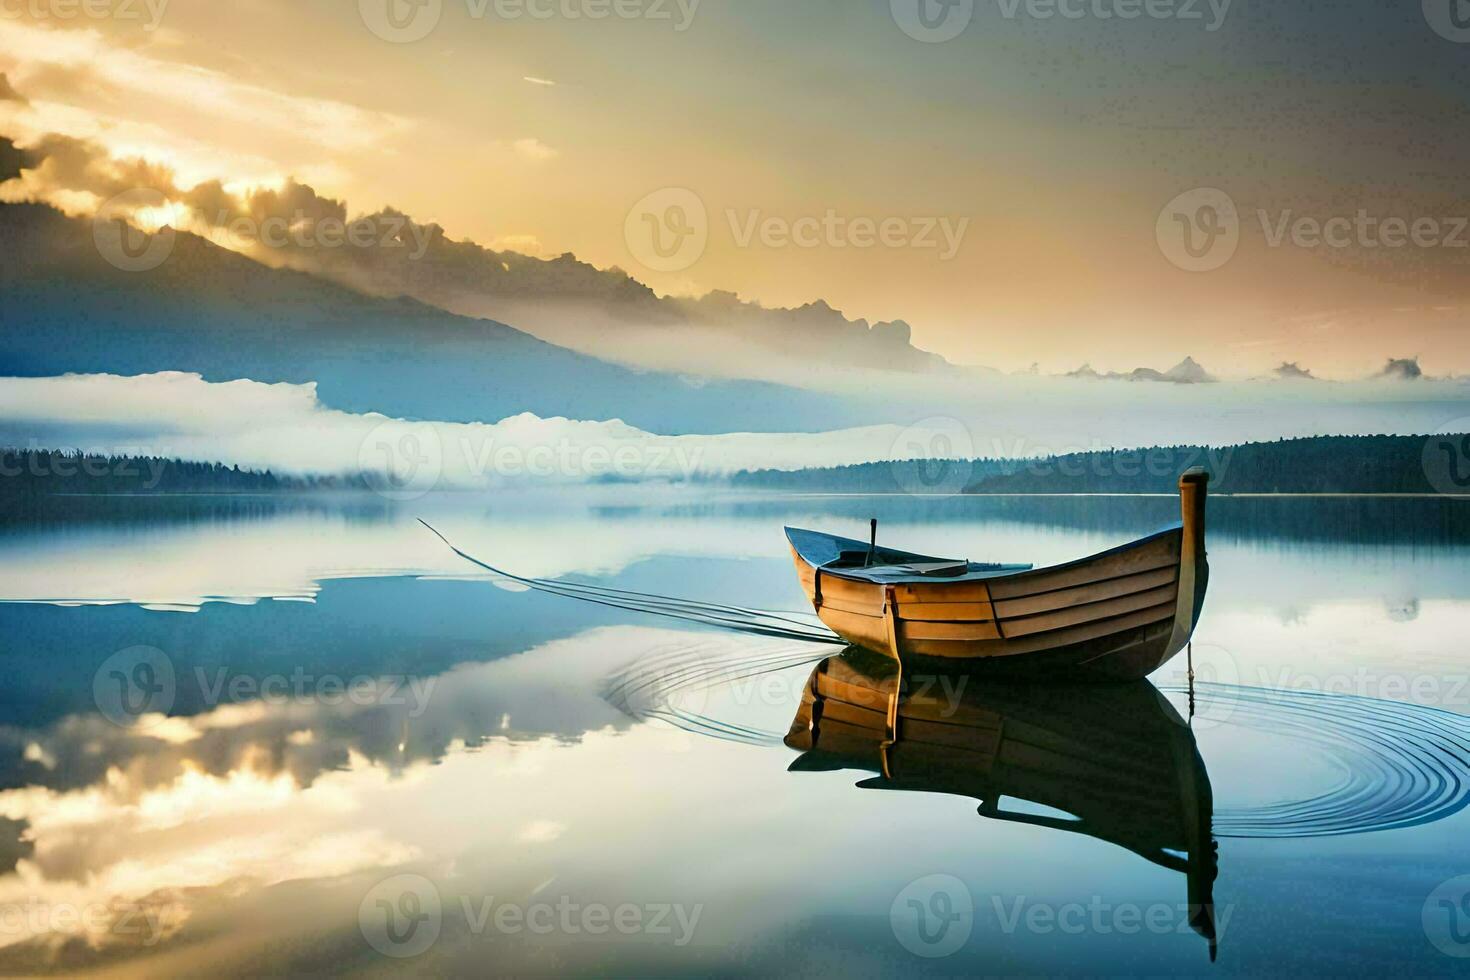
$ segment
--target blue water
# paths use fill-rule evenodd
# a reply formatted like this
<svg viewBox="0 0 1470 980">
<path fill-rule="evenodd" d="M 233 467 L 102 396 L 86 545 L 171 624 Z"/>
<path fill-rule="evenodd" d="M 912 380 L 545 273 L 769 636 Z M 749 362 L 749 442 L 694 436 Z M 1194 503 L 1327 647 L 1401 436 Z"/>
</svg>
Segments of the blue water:
<svg viewBox="0 0 1470 980">
<path fill-rule="evenodd" d="M 787 744 L 815 666 L 834 650 L 777 638 L 740 636 L 509 587 L 457 559 L 415 521 L 424 515 L 463 548 L 519 573 L 800 612 L 802 603 L 780 533 L 785 522 L 861 535 L 871 514 L 894 547 L 982 560 L 1051 563 L 1111 547 L 1169 521 L 1172 500 L 644 497 L 613 490 L 556 500 L 462 497 L 392 506 L 365 499 L 108 501 L 0 526 L 0 630 L 8 669 L 0 705 L 0 970 L 7 973 L 276 974 L 299 972 L 579 975 L 747 974 L 1452 974 L 1470 953 L 1465 798 L 1470 779 L 1470 523 L 1460 501 L 1213 501 L 1210 592 L 1194 651 L 1199 683 L 1191 720 L 1182 657 L 1150 680 L 1159 693 L 1126 704 L 931 684 L 959 718 L 984 718 L 936 757 L 900 739 L 890 768 Z M 1173 852 L 1145 853 L 1203 800 L 1219 852 L 1211 884 L 1218 953 L 1192 924 L 1190 879 Z"/>
</svg>

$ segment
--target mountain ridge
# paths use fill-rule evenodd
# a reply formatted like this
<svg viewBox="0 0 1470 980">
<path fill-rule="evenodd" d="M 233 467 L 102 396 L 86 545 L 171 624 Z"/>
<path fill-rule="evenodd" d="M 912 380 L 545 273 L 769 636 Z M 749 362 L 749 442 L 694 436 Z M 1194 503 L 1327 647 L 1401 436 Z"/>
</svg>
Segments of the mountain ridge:
<svg viewBox="0 0 1470 980">
<path fill-rule="evenodd" d="M 529 411 L 541 416 L 625 421 L 649 432 L 813 431 L 852 425 L 860 415 L 845 400 L 765 382 L 701 378 L 632 369 L 554 345 L 498 321 L 458 316 L 411 297 L 377 298 L 302 271 L 274 268 L 186 232 L 177 232 L 163 264 L 145 273 L 127 273 L 106 262 L 93 239 L 95 224 L 37 204 L 0 204 L 0 287 L 5 290 L 4 329 L 0 334 L 0 374 L 45 377 L 67 373 L 141 374 L 185 370 L 216 380 L 316 383 L 324 401 L 341 410 L 447 421 L 492 421 Z"/>
<path fill-rule="evenodd" d="M 1212 375 L 1189 355 L 1182 361 L 1166 371 L 1143 367 L 1136 368 L 1128 372 L 1114 372 L 1100 373 L 1086 363 L 1076 370 L 1067 373 L 1064 377 L 1088 380 L 1118 380 L 1134 382 L 1162 382 L 1178 384 L 1199 384 L 1216 383 L 1219 379 Z"/>
<path fill-rule="evenodd" d="M 167 170 L 138 164 L 131 171 L 134 189 L 156 193 L 186 211 L 187 219 L 175 223 L 216 240 L 231 239 L 230 248 L 268 265 L 304 271 L 374 297 L 409 296 L 454 314 L 515 324 L 523 333 L 606 360 L 647 369 L 807 385 L 813 365 L 893 373 L 960 371 L 939 355 L 913 347 L 911 327 L 904 321 L 851 320 L 821 299 L 792 308 L 768 307 L 717 288 L 697 297 L 663 296 L 620 267 L 598 268 L 568 251 L 549 259 L 452 238 L 436 223 L 421 224 L 393 207 L 353 217 L 345 201 L 324 196 L 308 185 L 290 178 L 279 188 L 261 188 L 239 197 L 215 179 L 182 189 Z M 82 139 L 51 133 L 22 151 L 0 135 L 0 181 L 29 172 L 26 188 L 32 199 L 43 199 L 47 190 L 94 194 L 107 201 L 129 189 L 88 164 L 110 158 L 100 146 Z M 265 245 L 262 230 L 272 221 L 294 230 L 362 223 L 393 230 L 380 240 L 329 249 L 287 233 Z M 53 188 L 54 172 L 65 172 L 65 183 Z M 248 236 L 231 233 L 239 227 L 253 229 Z"/>
</svg>

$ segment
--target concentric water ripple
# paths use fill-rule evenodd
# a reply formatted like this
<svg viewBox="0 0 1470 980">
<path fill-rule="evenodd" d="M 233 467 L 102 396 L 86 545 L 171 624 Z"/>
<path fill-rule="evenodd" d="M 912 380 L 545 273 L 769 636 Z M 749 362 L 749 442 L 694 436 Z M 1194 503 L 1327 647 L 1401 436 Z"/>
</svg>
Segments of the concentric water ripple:
<svg viewBox="0 0 1470 980">
<path fill-rule="evenodd" d="M 1202 712 L 1228 719 L 1227 724 L 1281 738 L 1283 754 L 1295 755 L 1299 746 L 1309 747 L 1338 774 L 1332 787 L 1307 797 L 1256 805 L 1233 805 L 1217 796 L 1212 829 L 1217 838 L 1258 839 L 1342 836 L 1417 826 L 1446 818 L 1470 806 L 1470 717 L 1411 703 L 1310 691 L 1198 683 L 1195 698 Z M 817 662 L 828 653 L 821 646 L 700 635 L 649 653 L 607 680 L 603 696 L 632 716 L 660 720 L 695 734 L 753 745 L 779 746 L 782 733 L 712 716 L 703 709 L 702 693 L 768 673 Z M 1167 693 L 1186 694 L 1184 687 L 1166 687 Z"/>
<path fill-rule="evenodd" d="M 828 648 L 810 643 L 793 643 L 767 639 L 735 638 L 713 634 L 694 634 L 685 642 L 676 642 L 648 653 L 604 681 L 603 699 L 630 716 L 647 720 L 657 719 L 694 734 L 753 745 L 779 746 L 784 732 L 766 730 L 713 716 L 703 709 L 710 692 L 772 673 L 817 663 L 831 654 Z"/>
<path fill-rule="evenodd" d="M 1196 687 L 1197 701 L 1228 714 L 1229 723 L 1307 743 L 1321 752 L 1341 774 L 1336 784 L 1322 793 L 1304 798 L 1254 806 L 1232 806 L 1217 799 L 1213 833 L 1220 838 L 1303 838 L 1359 834 L 1427 824 L 1455 814 L 1470 804 L 1470 718 L 1432 707 L 1363 697 L 1294 690 L 1203 684 Z"/>
</svg>

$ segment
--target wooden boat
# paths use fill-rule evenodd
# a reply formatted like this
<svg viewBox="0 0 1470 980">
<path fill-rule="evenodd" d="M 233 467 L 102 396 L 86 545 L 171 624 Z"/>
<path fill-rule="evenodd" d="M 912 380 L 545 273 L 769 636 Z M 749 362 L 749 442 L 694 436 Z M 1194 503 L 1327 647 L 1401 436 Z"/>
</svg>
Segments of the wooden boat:
<svg viewBox="0 0 1470 980">
<path fill-rule="evenodd" d="M 1215 948 L 1213 885 L 1217 874 L 1217 852 L 1212 833 L 1213 798 L 1209 779 L 1189 726 L 1147 680 L 1120 685 L 1032 685 L 966 677 L 961 687 L 927 684 L 911 672 L 901 686 L 896 664 L 865 651 L 855 649 L 816 666 L 784 743 L 804 753 L 790 766 L 792 771 L 863 770 L 877 775 L 857 783 L 858 788 L 947 794 L 975 798 L 982 817 L 1080 834 L 1120 846 L 1155 864 L 1185 874 L 1189 924 Z"/>
<path fill-rule="evenodd" d="M 1208 577 L 1205 543 L 1205 510 L 1209 475 L 1199 467 L 1182 475 L 1179 485 L 1183 521 L 1152 535 L 1097 555 L 1055 567 L 987 564 L 960 559 L 941 559 L 876 546 L 876 531 L 869 542 L 793 528 L 786 529 L 798 577 L 820 620 L 847 641 L 904 662 L 932 658 L 1012 672 L 1075 675 L 1127 680 L 1145 678 L 1189 643 L 1203 603 Z"/>
</svg>

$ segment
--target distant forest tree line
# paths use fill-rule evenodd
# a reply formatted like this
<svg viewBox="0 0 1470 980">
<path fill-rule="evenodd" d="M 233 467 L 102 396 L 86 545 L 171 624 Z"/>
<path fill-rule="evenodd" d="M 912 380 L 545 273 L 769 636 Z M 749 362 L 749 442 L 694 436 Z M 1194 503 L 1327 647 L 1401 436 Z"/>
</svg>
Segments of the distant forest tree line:
<svg viewBox="0 0 1470 980">
<path fill-rule="evenodd" d="M 1084 452 L 1030 459 L 904 460 L 785 472 L 770 470 L 740 472 L 730 480 L 738 488 L 817 492 L 914 493 L 1176 493 L 1178 476 L 1191 466 L 1204 466 L 1213 475 L 1213 493 L 1470 493 L 1470 435 L 1443 436 L 1348 436 L 1314 437 L 1245 444 L 1221 448 L 1191 445 Z"/>
<path fill-rule="evenodd" d="M 249 493 L 327 489 L 366 489 L 366 482 L 354 477 L 299 477 L 247 469 L 220 463 L 194 462 L 155 456 L 107 455 L 77 451 L 0 448 L 0 504 L 16 505 L 43 497 L 76 494 L 183 493 Z"/>
<path fill-rule="evenodd" d="M 727 484 L 740 489 L 818 492 L 935 494 L 1174 493 L 1180 473 L 1193 466 L 1203 466 L 1212 473 L 1215 493 L 1470 493 L 1470 435 L 1443 436 L 1343 436 L 1302 438 L 1219 448 L 1190 445 L 1084 452 L 1027 459 L 903 460 L 791 471 L 743 471 L 730 477 Z M 372 489 L 363 476 L 299 476 L 155 456 L 107 455 L 73 451 L 0 448 L 0 505 L 14 505 L 59 495 L 206 493 L 252 493 Z"/>
</svg>

